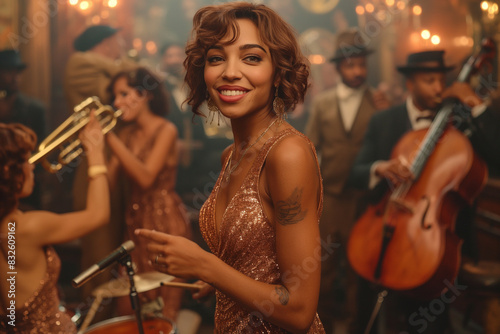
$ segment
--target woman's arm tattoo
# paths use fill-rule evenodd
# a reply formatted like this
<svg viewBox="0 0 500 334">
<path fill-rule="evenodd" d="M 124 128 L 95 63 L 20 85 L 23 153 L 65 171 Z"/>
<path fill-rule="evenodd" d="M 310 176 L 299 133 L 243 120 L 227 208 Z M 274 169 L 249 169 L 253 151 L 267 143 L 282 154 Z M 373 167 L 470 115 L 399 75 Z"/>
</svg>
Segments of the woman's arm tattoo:
<svg viewBox="0 0 500 334">
<path fill-rule="evenodd" d="M 283 286 L 277 286 L 275 289 L 275 291 L 278 296 L 279 300 L 282 305 L 287 305 L 289 300 L 289 293 L 287 289 Z"/>
<path fill-rule="evenodd" d="M 292 194 L 284 201 L 278 201 L 277 206 L 277 220 L 279 224 L 284 225 L 290 225 L 295 224 L 303 220 L 308 210 L 302 210 L 301 205 L 302 189 L 295 188 Z"/>
</svg>

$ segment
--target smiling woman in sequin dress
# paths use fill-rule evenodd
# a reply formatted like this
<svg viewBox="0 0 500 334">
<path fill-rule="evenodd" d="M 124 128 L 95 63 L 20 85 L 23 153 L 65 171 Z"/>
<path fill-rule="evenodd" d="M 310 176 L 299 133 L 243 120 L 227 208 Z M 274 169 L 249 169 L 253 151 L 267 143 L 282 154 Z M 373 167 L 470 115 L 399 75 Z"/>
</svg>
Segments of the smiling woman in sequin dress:
<svg viewBox="0 0 500 334">
<path fill-rule="evenodd" d="M 0 285 L 0 333 L 61 334 L 69 334 L 76 333 L 76 328 L 68 315 L 60 311 L 57 285 L 61 264 L 57 254 L 51 245 L 67 242 L 78 238 L 105 224 L 109 219 L 109 192 L 103 152 L 104 140 L 99 124 L 92 115 L 90 122 L 81 133 L 81 138 L 89 164 L 89 180 L 86 207 L 83 211 L 61 214 L 57 214 L 45 211 L 37 211 L 23 212 L 18 209 L 18 200 L 32 193 L 34 181 L 33 171 L 34 166 L 29 163 L 28 159 L 36 143 L 36 136 L 33 131 L 19 124 L 0 124 L 0 268 L 2 278 Z M 8 309 L 15 300 L 15 318 L 11 318 L 12 312 Z M 12 286 L 6 279 L 9 272 L 15 272 L 8 277 L 14 277 Z"/>
<path fill-rule="evenodd" d="M 218 110 L 231 121 L 235 141 L 222 154 L 222 170 L 213 190 L 200 212 L 200 229 L 212 252 L 206 252 L 189 240 L 144 229 L 135 232 L 148 240 L 149 260 L 161 271 L 180 277 L 200 279 L 201 291 L 194 296 L 200 298 L 215 290 L 217 299 L 215 318 L 215 332 L 220 333 L 325 333 L 316 311 L 319 291 L 321 251 L 318 222 L 322 206 L 322 185 L 314 147 L 307 138 L 280 119 L 286 110 L 290 110 L 305 97 L 309 68 L 300 51 L 292 29 L 274 12 L 266 6 L 239 2 L 201 8 L 195 16 L 193 38 L 186 47 L 186 82 L 192 90 L 187 101 L 197 113 L 200 105 L 208 99 L 209 108 L 214 111 Z"/>
<path fill-rule="evenodd" d="M 147 261 L 146 242 L 136 237 L 133 232 L 136 228 L 147 228 L 179 236 L 190 237 L 190 228 L 185 209 L 180 198 L 174 190 L 179 156 L 177 141 L 177 129 L 172 123 L 164 118 L 168 110 L 167 96 L 162 83 L 146 68 L 139 68 L 131 71 L 119 73 L 112 79 L 109 88 L 115 107 L 123 110 L 122 120 L 128 124 L 117 135 L 111 132 L 106 135 L 106 141 L 113 154 L 109 164 L 112 187 L 120 169 L 130 182 L 130 189 L 125 216 L 127 231 L 125 238 L 133 240 L 136 246 L 131 255 L 138 274 L 155 270 Z M 163 314 L 168 318 L 175 321 L 179 310 L 183 291 L 177 288 L 163 288 L 139 294 L 143 303 L 161 296 L 164 303 Z M 120 313 L 132 313 L 128 296 L 119 303 Z"/>
</svg>

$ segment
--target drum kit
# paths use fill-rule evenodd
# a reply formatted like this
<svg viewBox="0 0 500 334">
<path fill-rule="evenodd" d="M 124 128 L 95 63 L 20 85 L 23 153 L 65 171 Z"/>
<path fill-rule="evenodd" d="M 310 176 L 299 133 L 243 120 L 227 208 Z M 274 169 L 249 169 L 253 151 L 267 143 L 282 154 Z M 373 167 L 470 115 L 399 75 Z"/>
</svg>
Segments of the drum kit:
<svg viewBox="0 0 500 334">
<path fill-rule="evenodd" d="M 122 316 L 106 320 L 95 324 L 89 327 L 103 299 L 108 298 L 122 297 L 130 294 L 130 283 L 128 278 L 124 277 L 109 281 L 99 286 L 92 291 L 92 294 L 95 299 L 80 327 L 78 333 L 83 334 L 129 334 L 138 333 L 138 326 L 137 315 Z M 183 288 L 195 290 L 201 289 L 198 285 L 186 283 L 174 282 L 175 277 L 170 275 L 158 272 L 146 272 L 148 273 L 138 274 L 133 276 L 136 293 L 140 293 L 166 286 Z M 142 315 L 142 329 L 144 334 L 173 334 L 177 333 L 176 325 L 173 321 L 155 313 L 156 314 Z"/>
</svg>

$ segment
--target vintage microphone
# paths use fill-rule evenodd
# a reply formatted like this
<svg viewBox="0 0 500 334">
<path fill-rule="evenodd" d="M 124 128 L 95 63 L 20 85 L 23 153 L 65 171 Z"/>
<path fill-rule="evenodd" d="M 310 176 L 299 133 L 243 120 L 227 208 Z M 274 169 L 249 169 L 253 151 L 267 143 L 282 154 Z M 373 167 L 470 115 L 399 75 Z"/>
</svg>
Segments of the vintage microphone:
<svg viewBox="0 0 500 334">
<path fill-rule="evenodd" d="M 131 252 L 135 247 L 135 245 L 133 241 L 130 240 L 125 242 L 111 253 L 105 258 L 96 264 L 93 265 L 72 280 L 72 285 L 76 288 L 78 288 L 97 275 L 109 266 L 120 260 Z"/>
</svg>

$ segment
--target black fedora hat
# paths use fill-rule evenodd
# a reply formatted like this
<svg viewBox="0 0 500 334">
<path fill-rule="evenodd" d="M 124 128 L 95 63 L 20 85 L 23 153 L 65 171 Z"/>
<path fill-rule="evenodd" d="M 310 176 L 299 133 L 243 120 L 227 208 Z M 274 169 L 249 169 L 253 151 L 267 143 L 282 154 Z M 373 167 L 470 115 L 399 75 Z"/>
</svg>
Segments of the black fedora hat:
<svg viewBox="0 0 500 334">
<path fill-rule="evenodd" d="M 0 51 L 0 69 L 13 69 L 22 70 L 26 68 L 27 66 L 21 59 L 19 52 L 16 50 L 11 49 L 8 49 Z"/>
<path fill-rule="evenodd" d="M 76 38 L 74 42 L 74 46 L 75 50 L 83 52 L 87 51 L 91 49 L 105 39 L 112 36 L 121 29 L 114 28 L 107 25 L 95 25 L 89 27 L 84 31 Z"/>
<path fill-rule="evenodd" d="M 330 62 L 338 62 L 342 60 L 355 57 L 359 57 L 368 55 L 374 52 L 373 50 L 369 49 L 366 45 L 364 40 L 360 33 L 357 29 L 350 29 L 340 33 L 337 37 L 336 44 L 336 50 L 334 56 L 330 58 Z"/>
<path fill-rule="evenodd" d="M 404 74 L 409 74 L 415 72 L 447 72 L 455 68 L 455 66 L 446 66 L 444 62 L 444 55 L 445 51 L 441 50 L 436 50 L 434 51 L 426 51 L 415 53 L 409 54 L 407 58 L 407 64 L 403 66 L 398 66 L 397 69 L 400 72 Z"/>
</svg>

